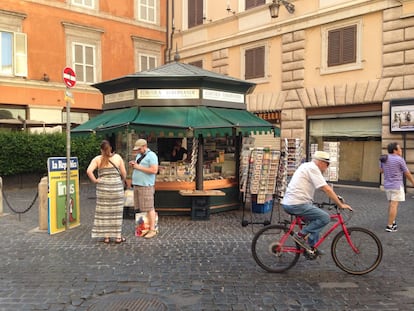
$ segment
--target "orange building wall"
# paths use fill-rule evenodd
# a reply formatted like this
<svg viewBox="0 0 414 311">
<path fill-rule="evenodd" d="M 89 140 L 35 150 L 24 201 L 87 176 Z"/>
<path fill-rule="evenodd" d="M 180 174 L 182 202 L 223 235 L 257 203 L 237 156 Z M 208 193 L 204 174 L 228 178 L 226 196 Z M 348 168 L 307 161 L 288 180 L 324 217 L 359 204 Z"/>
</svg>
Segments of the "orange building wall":
<svg viewBox="0 0 414 311">
<path fill-rule="evenodd" d="M 62 71 L 67 66 L 66 59 L 66 46 L 65 29 L 62 22 L 75 24 L 98 29 L 103 31 L 101 35 L 101 63 L 102 81 L 111 79 L 135 72 L 134 48 L 132 36 L 165 42 L 165 12 L 166 0 L 161 0 L 161 26 L 153 26 L 146 28 L 134 21 L 133 1 L 122 1 L 122 6 L 118 1 L 110 0 L 100 0 L 99 7 L 101 13 L 119 15 L 114 18 L 102 18 L 102 16 L 85 14 L 65 9 L 67 1 L 61 0 L 52 1 L 53 6 L 43 5 L 32 1 L 10 0 L 1 0 L 1 10 L 27 14 L 22 23 L 22 32 L 27 33 L 28 61 L 28 78 L 14 77 L 0 77 L 0 104 L 65 106 L 64 95 L 66 86 L 63 82 Z M 91 87 L 76 85 L 72 90 L 75 101 L 73 108 L 92 109 L 102 109 L 102 96 L 99 91 Z M 49 82 L 41 81 L 45 72 L 50 78 Z M 163 51 L 159 52 L 163 55 Z"/>
</svg>

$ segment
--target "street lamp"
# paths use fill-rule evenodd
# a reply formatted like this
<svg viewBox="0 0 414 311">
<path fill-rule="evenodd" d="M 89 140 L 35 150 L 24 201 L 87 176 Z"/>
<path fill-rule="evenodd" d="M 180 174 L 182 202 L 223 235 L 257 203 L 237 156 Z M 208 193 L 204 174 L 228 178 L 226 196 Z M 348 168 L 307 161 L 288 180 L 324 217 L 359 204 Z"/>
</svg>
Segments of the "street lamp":
<svg viewBox="0 0 414 311">
<path fill-rule="evenodd" d="M 272 18 L 277 18 L 279 13 L 280 4 L 283 4 L 288 12 L 291 14 L 294 13 L 295 9 L 295 6 L 291 3 L 285 0 L 273 0 L 273 2 L 269 5 L 269 9 L 271 17 Z"/>
</svg>

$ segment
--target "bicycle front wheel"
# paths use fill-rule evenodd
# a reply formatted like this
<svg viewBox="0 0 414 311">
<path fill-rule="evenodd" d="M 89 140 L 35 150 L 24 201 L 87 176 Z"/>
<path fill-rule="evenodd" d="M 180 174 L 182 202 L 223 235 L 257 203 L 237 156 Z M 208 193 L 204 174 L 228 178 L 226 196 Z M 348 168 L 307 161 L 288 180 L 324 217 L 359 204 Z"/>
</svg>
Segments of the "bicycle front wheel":
<svg viewBox="0 0 414 311">
<path fill-rule="evenodd" d="M 357 250 L 353 250 L 350 245 L 344 232 L 340 232 L 334 237 L 331 248 L 331 254 L 336 265 L 345 272 L 355 275 L 362 275 L 370 272 L 377 268 L 381 261 L 383 254 L 383 250 L 382 245 L 378 237 L 374 233 L 367 229 L 358 227 L 352 227 L 347 229 L 350 237 L 351 242 Z"/>
<path fill-rule="evenodd" d="M 286 225 L 270 225 L 263 228 L 255 234 L 252 243 L 252 250 L 253 258 L 260 267 L 265 270 L 272 273 L 279 273 L 287 270 L 294 266 L 298 260 L 300 255 L 300 246 L 296 244 L 291 237 L 287 237 L 286 241 L 282 245 L 281 239 L 289 229 Z"/>
</svg>

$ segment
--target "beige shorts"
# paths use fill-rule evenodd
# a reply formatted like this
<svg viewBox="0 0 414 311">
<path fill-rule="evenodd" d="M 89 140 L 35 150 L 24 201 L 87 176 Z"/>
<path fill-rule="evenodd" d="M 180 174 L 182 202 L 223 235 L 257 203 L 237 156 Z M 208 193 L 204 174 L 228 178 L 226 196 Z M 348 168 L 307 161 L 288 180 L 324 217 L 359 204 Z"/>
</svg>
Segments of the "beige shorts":
<svg viewBox="0 0 414 311">
<path fill-rule="evenodd" d="M 400 202 L 405 201 L 405 195 L 404 188 L 402 185 L 401 188 L 398 190 L 393 189 L 385 190 L 387 199 L 389 201 L 396 201 Z"/>
<path fill-rule="evenodd" d="M 154 201 L 155 187 L 153 186 L 134 186 L 134 209 L 142 212 L 146 212 L 151 210 L 154 209 Z"/>
</svg>

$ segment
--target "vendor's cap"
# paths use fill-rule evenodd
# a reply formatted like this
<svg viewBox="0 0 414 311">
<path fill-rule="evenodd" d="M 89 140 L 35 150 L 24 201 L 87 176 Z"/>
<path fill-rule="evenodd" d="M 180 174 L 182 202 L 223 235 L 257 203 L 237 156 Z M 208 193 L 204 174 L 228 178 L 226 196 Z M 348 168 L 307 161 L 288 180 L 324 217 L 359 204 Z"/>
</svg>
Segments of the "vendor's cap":
<svg viewBox="0 0 414 311">
<path fill-rule="evenodd" d="M 317 151 L 313 154 L 312 158 L 315 159 L 320 160 L 325 162 L 330 163 L 330 154 L 326 152 L 322 151 Z"/>
<path fill-rule="evenodd" d="M 138 139 L 135 143 L 133 150 L 137 150 L 142 147 L 147 145 L 147 141 L 144 139 Z"/>
</svg>

